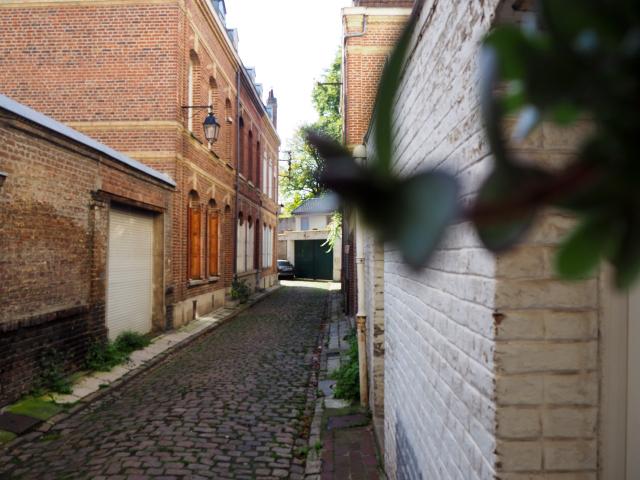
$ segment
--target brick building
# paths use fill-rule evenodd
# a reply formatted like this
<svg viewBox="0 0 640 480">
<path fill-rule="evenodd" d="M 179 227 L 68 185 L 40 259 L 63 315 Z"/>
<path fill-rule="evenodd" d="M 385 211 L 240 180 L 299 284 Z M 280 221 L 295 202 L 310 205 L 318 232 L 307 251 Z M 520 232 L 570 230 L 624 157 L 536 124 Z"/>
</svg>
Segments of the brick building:
<svg viewBox="0 0 640 480">
<path fill-rule="evenodd" d="M 173 278 L 165 247 L 171 239 L 170 207 L 175 184 L 170 178 L 0 94 L 0 168 L 4 181 L 0 188 L 0 359 L 0 405 L 10 402 L 30 389 L 40 373 L 43 359 L 52 351 L 56 351 L 62 366 L 69 372 L 82 367 L 88 345 L 124 330 L 161 331 L 166 329 L 164 288 Z"/>
<path fill-rule="evenodd" d="M 353 2 L 355 6 L 343 9 L 343 89 L 342 102 L 344 143 L 352 150 L 366 142 L 380 76 L 387 59 L 409 17 L 413 1 L 400 0 L 374 1 L 361 0 Z M 366 313 L 368 400 L 378 441 L 383 446 L 384 418 L 384 321 L 381 251 L 383 246 L 376 244 L 372 236 L 362 229 L 359 233 L 354 215 L 345 215 L 343 255 L 343 286 L 347 315 L 354 316 L 359 313 Z M 358 313 L 357 278 L 356 266 L 359 262 L 363 266 L 361 283 L 364 311 Z M 363 237 L 359 249 L 356 240 L 359 234 Z"/>
<path fill-rule="evenodd" d="M 257 287 L 267 287 L 277 281 L 274 252 L 277 205 L 277 161 L 279 142 L 275 128 L 277 104 L 272 92 L 267 107 L 261 102 L 261 86 L 255 83 L 255 72 L 244 67 L 237 51 L 238 32 L 226 28 L 224 0 L 106 0 L 96 1 L 48 0 L 33 2 L 10 0 L 0 3 L 0 91 L 83 132 L 172 177 L 178 186 L 172 202 L 171 281 L 165 291 L 168 323 L 175 328 L 224 304 L 235 274 Z M 209 108 L 183 108 L 210 106 L 221 127 L 218 141 L 209 145 L 201 128 Z"/>
<path fill-rule="evenodd" d="M 417 272 L 403 265 L 400 253 L 391 245 L 379 245 L 371 237 L 364 240 L 366 305 L 370 386 L 376 383 L 376 365 L 384 364 L 384 445 L 386 473 L 391 478 L 537 479 L 634 479 L 640 476 L 640 381 L 634 364 L 640 357 L 640 288 L 623 295 L 611 292 L 608 270 L 604 267 L 592 278 L 575 284 L 556 279 L 552 263 L 554 250 L 574 221 L 555 210 L 542 215 L 524 242 L 515 251 L 495 256 L 484 250 L 472 227 L 463 223 L 452 226 L 429 265 Z M 402 175 L 436 166 L 457 172 L 465 197 L 473 196 L 489 170 L 492 160 L 482 125 L 477 88 L 478 50 L 484 35 L 498 23 L 519 23 L 534 1 L 441 2 L 426 0 L 422 7 L 396 103 L 395 170 Z M 586 124 L 563 130 L 545 123 L 523 143 L 511 147 L 549 167 L 569 160 Z M 350 146 L 366 142 L 369 157 L 375 153 L 366 110 L 364 124 L 347 102 L 357 94 L 359 75 L 346 57 L 347 138 Z M 380 397 L 369 399 L 376 420 Z M 345 24 L 359 21 L 349 19 L 357 9 L 345 9 Z M 382 330 L 385 336 L 382 350 L 374 335 Z M 372 81 L 366 71 L 362 81 Z"/>
</svg>

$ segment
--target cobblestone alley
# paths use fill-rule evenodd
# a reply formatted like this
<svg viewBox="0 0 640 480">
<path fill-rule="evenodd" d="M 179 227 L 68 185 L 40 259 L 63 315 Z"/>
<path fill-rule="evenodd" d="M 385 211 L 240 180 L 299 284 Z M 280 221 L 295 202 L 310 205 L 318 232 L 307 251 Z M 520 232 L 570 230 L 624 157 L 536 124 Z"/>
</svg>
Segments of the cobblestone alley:
<svg viewBox="0 0 640 480">
<path fill-rule="evenodd" d="M 328 284 L 299 283 L 294 287 L 284 287 L 234 319 L 180 351 L 166 361 L 102 398 L 90 407 L 64 420 L 43 436 L 0 453 L 0 478 L 52 479 L 95 478 L 191 478 L 241 479 L 282 477 L 294 479 L 304 477 L 304 458 L 296 452 L 307 432 L 307 415 L 312 412 L 312 402 L 308 402 L 310 375 L 313 361 L 312 353 L 317 343 L 328 294 Z"/>
</svg>

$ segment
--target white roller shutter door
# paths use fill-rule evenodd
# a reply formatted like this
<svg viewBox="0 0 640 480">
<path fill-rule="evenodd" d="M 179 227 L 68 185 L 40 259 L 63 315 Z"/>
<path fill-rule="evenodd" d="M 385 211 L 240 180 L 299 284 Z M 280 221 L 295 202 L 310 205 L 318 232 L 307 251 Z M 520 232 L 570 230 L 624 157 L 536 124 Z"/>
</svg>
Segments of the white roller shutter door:
<svg viewBox="0 0 640 480">
<path fill-rule="evenodd" d="M 113 208 L 110 210 L 109 229 L 107 298 L 106 314 L 109 339 L 115 339 L 121 332 L 129 330 L 141 333 L 148 333 L 152 326 L 153 219 L 151 215 Z"/>
</svg>

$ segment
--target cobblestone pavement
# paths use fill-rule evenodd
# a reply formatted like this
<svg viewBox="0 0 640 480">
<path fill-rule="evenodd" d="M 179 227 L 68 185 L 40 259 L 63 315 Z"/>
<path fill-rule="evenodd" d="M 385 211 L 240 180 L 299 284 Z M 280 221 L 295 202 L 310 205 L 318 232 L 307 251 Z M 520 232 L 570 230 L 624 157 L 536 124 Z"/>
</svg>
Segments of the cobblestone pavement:
<svg viewBox="0 0 640 480">
<path fill-rule="evenodd" d="M 304 460 L 297 447 L 306 444 L 307 417 L 311 410 L 314 388 L 309 388 L 313 356 L 326 306 L 328 284 L 299 283 L 300 287 L 285 287 L 229 322 L 179 352 L 160 365 L 99 400 L 88 408 L 66 419 L 39 438 L 19 444 L 9 451 L 0 451 L 0 478 L 57 479 L 86 478 L 96 479 L 189 478 L 243 479 L 258 478 L 304 478 Z"/>
</svg>

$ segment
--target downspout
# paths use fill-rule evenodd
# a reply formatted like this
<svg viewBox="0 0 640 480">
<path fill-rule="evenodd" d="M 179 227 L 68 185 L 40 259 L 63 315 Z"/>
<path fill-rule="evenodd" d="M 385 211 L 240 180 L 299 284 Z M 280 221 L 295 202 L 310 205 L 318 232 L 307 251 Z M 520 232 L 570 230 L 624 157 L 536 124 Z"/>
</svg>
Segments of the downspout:
<svg viewBox="0 0 640 480">
<path fill-rule="evenodd" d="M 240 91 L 241 85 L 240 68 L 238 68 L 236 78 L 236 97 L 237 95 L 236 104 L 236 161 L 235 200 L 235 213 L 233 225 L 233 250 L 234 254 L 233 259 L 233 266 L 234 280 L 237 280 L 238 276 L 237 268 L 238 228 L 239 202 L 239 190 L 240 158 L 241 131 L 240 124 Z"/>
<path fill-rule="evenodd" d="M 360 391 L 360 404 L 365 407 L 368 406 L 368 377 L 366 346 L 366 317 L 364 295 L 364 240 L 361 221 L 358 213 L 355 214 L 356 252 L 357 309 L 356 320 L 357 333 Z M 347 39 L 352 38 L 361 37 L 367 34 L 367 15 L 363 15 L 363 24 L 361 32 L 351 33 L 345 33 L 343 37 L 343 88 L 342 92 L 343 106 L 343 135 L 345 146 L 347 143 L 348 108 L 347 95 L 348 88 L 346 71 L 347 63 Z"/>
<path fill-rule="evenodd" d="M 364 284 L 365 272 L 364 239 L 364 226 L 361 220 L 359 211 L 355 213 L 356 253 L 357 309 L 356 320 L 358 349 L 360 392 L 360 402 L 363 407 L 368 407 L 368 381 L 366 329 L 366 322 L 367 318 L 364 293 L 366 288 Z M 365 157 L 356 158 L 362 163 L 367 162 Z M 360 147 L 356 147 L 354 152 Z"/>
</svg>

